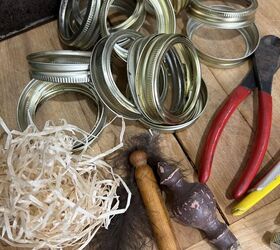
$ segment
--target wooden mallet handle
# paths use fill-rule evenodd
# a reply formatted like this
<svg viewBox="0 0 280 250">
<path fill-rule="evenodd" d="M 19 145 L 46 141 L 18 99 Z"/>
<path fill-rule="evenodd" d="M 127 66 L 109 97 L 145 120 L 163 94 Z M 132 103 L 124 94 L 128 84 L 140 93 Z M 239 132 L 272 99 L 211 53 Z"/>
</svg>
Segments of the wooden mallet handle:
<svg viewBox="0 0 280 250">
<path fill-rule="evenodd" d="M 139 189 L 148 215 L 159 250 L 175 250 L 179 249 L 178 244 L 174 235 L 166 207 L 163 200 L 155 177 L 152 169 L 147 163 L 147 155 L 144 151 L 135 151 L 131 154 L 129 159 L 131 164 L 135 167 L 135 176 L 137 184 Z"/>
</svg>

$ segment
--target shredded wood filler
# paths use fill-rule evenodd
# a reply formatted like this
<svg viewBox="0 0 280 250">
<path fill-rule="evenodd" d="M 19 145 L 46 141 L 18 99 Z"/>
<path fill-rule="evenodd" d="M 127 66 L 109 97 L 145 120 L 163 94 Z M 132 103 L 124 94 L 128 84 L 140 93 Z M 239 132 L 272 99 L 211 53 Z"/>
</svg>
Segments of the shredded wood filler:
<svg viewBox="0 0 280 250">
<path fill-rule="evenodd" d="M 130 203 L 131 194 L 125 183 L 102 158 L 122 147 L 123 136 L 125 127 L 124 122 L 120 136 L 120 144 L 104 153 L 96 156 L 86 155 L 86 149 L 77 155 L 71 151 L 78 134 L 86 137 L 87 133 L 75 126 L 62 121 L 61 126 L 56 126 L 48 121 L 42 131 L 38 130 L 34 124 L 30 125 L 24 132 L 10 131 L 0 117 L 0 125 L 7 134 L 6 144 L 0 148 L 0 239 L 13 246 L 37 249 L 46 248 L 57 249 L 70 246 L 74 249 L 83 249 L 94 236 L 100 227 L 108 227 L 113 216 L 125 212 Z M 119 208 L 119 198 L 116 193 L 117 187 L 123 184 L 127 192 L 127 203 L 125 208 Z"/>
</svg>

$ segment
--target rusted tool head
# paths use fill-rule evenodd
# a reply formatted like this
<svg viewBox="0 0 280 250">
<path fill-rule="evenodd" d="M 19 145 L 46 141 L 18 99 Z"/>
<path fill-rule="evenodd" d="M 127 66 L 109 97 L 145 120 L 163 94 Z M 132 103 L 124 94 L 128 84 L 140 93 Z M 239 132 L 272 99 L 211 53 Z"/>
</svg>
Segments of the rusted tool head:
<svg viewBox="0 0 280 250">
<path fill-rule="evenodd" d="M 206 234 L 211 243 L 215 245 L 217 249 L 224 250 L 233 250 L 238 249 L 239 245 L 238 241 L 236 238 L 228 228 L 227 225 L 219 221 L 216 214 L 216 203 L 213 195 L 209 188 L 205 185 L 200 183 L 189 183 L 184 179 L 180 169 L 165 162 L 158 162 L 158 173 L 162 185 L 166 186 L 168 191 L 167 195 L 169 196 L 167 200 L 169 201 L 171 210 L 176 219 L 181 223 L 185 225 L 194 227 L 203 230 Z"/>
<path fill-rule="evenodd" d="M 280 66 L 280 38 L 272 35 L 267 35 L 269 36 L 264 36 L 261 40 L 258 48 L 255 52 L 253 58 L 253 64 L 255 77 L 259 83 L 259 87 L 267 92 L 271 93 L 271 87 L 274 75 Z"/>
</svg>

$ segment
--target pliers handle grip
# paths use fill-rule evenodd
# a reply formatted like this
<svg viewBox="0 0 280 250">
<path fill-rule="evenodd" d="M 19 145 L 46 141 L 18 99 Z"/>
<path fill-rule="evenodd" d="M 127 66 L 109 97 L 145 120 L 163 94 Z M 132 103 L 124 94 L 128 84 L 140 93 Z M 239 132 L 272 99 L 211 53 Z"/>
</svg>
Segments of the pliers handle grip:
<svg viewBox="0 0 280 250">
<path fill-rule="evenodd" d="M 250 184 L 256 175 L 260 167 L 267 149 L 270 135 L 272 116 L 272 99 L 270 94 L 264 91 L 259 91 L 258 95 L 259 97 L 259 109 L 258 124 L 256 136 L 251 154 L 245 170 L 233 191 L 233 197 L 236 199 L 240 198 L 247 190 L 249 188 Z M 202 156 L 200 164 L 199 178 L 200 182 L 205 183 L 209 178 L 214 155 L 217 144 L 223 130 L 229 119 L 241 102 L 245 100 L 252 91 L 252 89 L 239 85 L 230 95 L 225 104 L 217 114 L 214 119 L 211 126 L 202 152 Z"/>
</svg>

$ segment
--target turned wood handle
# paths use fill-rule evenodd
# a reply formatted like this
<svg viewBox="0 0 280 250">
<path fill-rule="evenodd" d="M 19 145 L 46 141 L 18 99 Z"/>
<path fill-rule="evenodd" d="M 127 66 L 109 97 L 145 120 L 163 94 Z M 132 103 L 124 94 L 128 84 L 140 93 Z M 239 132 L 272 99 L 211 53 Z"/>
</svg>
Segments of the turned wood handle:
<svg viewBox="0 0 280 250">
<path fill-rule="evenodd" d="M 148 215 L 159 250 L 175 250 L 179 249 L 178 244 L 174 235 L 166 207 L 163 200 L 155 177 L 152 169 L 147 163 L 147 154 L 142 151 L 134 151 L 130 156 L 130 160 L 131 164 L 135 167 L 135 176 L 137 184 L 139 189 Z"/>
</svg>

